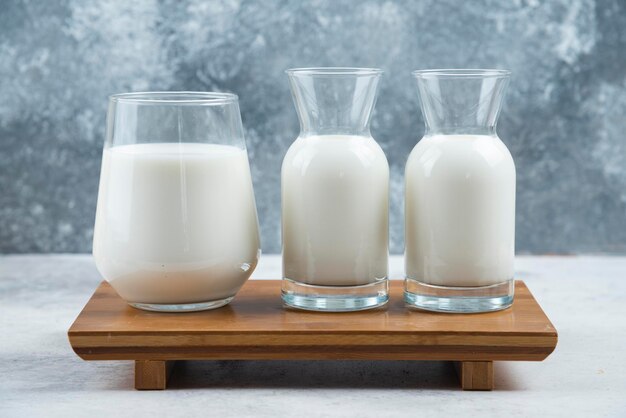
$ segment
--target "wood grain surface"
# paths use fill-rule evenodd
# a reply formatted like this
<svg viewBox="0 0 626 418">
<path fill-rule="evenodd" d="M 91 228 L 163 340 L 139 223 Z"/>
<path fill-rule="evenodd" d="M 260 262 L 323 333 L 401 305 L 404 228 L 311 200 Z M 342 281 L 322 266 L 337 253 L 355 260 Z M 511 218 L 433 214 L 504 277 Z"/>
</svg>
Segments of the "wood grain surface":
<svg viewBox="0 0 626 418">
<path fill-rule="evenodd" d="M 494 366 L 492 361 L 482 361 L 478 362 L 474 361 L 466 361 L 462 362 L 455 362 L 455 367 L 463 390 L 480 391 L 478 390 L 488 391 L 492 390 L 494 385 Z"/>
<path fill-rule="evenodd" d="M 280 297 L 280 280 L 249 280 L 229 305 L 215 310 L 189 313 L 158 313 L 139 310 L 128 306 L 105 281 L 101 284 L 69 330 L 69 338 L 74 351 L 85 360 L 126 360 L 261 359 L 312 359 L 430 360 L 477 361 L 512 360 L 541 361 L 553 351 L 557 342 L 557 332 L 523 282 L 516 281 L 514 306 L 504 311 L 480 314 L 446 314 L 407 309 L 402 300 L 402 281 L 390 281 L 390 302 L 384 307 L 373 310 L 350 313 L 322 313 L 291 310 L 283 308 Z"/>
<path fill-rule="evenodd" d="M 167 384 L 167 380 L 176 362 L 172 361 L 146 360 L 137 360 L 135 363 L 135 388 L 139 390 L 162 390 L 166 388 Z"/>
</svg>

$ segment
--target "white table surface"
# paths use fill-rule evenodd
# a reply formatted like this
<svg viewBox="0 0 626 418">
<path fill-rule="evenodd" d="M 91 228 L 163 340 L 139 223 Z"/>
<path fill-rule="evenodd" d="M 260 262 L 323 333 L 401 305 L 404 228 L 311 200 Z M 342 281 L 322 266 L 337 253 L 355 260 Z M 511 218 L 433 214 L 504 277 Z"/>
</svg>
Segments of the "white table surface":
<svg viewBox="0 0 626 418">
<path fill-rule="evenodd" d="M 462 392 L 451 364 L 445 362 L 251 361 L 183 362 L 174 371 L 167 391 L 134 391 L 133 386 L 133 363 L 126 361 L 86 362 L 75 356 L 65 333 L 101 279 L 89 255 L 25 255 L 21 256 L 0 256 L 0 417 L 181 417 L 200 416 L 211 417 L 350 416 L 369 417 L 430 416 L 464 417 L 469 416 L 527 417 L 567 416 L 572 417 L 626 417 L 626 257 L 519 257 L 516 261 L 517 278 L 525 280 L 559 332 L 559 343 L 554 353 L 543 362 L 495 362 L 495 390 L 491 392 Z M 279 256 L 264 256 L 253 278 L 278 278 L 280 273 Z M 391 259 L 391 277 L 402 277 L 402 258 L 396 256 Z"/>
</svg>

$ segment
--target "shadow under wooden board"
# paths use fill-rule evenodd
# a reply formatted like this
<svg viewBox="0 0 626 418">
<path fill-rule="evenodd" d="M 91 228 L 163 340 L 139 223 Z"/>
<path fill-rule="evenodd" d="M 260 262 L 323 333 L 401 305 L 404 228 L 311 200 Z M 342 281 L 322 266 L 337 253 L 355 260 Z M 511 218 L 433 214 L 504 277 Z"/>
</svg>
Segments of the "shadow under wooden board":
<svg viewBox="0 0 626 418">
<path fill-rule="evenodd" d="M 403 302 L 403 282 L 390 281 L 390 302 L 384 307 L 372 310 L 347 313 L 327 313 L 300 311 L 283 308 L 280 297 L 280 280 L 249 280 L 229 305 L 215 310 L 186 313 L 161 313 L 138 310 L 127 305 L 106 282 L 101 283 L 68 332 L 70 343 L 76 353 L 85 360 L 135 360 L 135 389 L 165 389 L 169 373 L 176 360 L 441 360 L 455 361 L 463 390 L 493 390 L 493 361 L 542 361 L 556 348 L 557 332 L 523 281 L 516 281 L 514 305 L 507 310 L 481 314 L 448 314 L 407 309 Z"/>
</svg>

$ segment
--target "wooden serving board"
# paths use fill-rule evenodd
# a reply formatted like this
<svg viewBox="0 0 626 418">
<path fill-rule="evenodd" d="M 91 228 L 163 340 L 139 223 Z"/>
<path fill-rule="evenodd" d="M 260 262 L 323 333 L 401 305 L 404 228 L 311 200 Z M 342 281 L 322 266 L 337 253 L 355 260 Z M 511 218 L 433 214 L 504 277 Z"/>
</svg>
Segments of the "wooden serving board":
<svg viewBox="0 0 626 418">
<path fill-rule="evenodd" d="M 372 310 L 347 313 L 326 313 L 291 310 L 283 307 L 280 297 L 280 280 L 249 280 L 229 305 L 215 310 L 187 313 L 160 313 L 138 310 L 127 305 L 106 282 L 101 283 L 68 332 L 70 343 L 76 353 L 85 360 L 135 360 L 135 388 L 140 389 L 164 389 L 171 366 L 177 360 L 346 360 L 447 360 L 456 362 L 462 386 L 466 390 L 491 390 L 493 386 L 493 361 L 542 361 L 553 351 L 557 343 L 557 332 L 524 283 L 516 281 L 514 306 L 504 311 L 480 314 L 459 314 L 439 313 L 407 309 L 403 302 L 403 282 L 390 281 L 390 301 L 386 306 Z"/>
</svg>

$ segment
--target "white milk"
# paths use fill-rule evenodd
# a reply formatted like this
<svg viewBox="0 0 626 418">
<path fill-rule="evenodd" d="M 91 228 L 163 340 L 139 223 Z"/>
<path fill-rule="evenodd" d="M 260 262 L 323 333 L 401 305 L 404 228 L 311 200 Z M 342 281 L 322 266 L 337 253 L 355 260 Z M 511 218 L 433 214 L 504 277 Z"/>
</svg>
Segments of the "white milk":
<svg viewBox="0 0 626 418">
<path fill-rule="evenodd" d="M 104 150 L 94 237 L 93 251 L 98 269 L 125 300 L 138 303 L 173 304 L 212 301 L 234 296 L 256 267 L 260 250 L 257 215 L 246 151 L 232 146 L 188 143 L 154 143 L 111 147 Z"/>
<path fill-rule="evenodd" d="M 282 225 L 283 247 L 283 276 L 301 283 L 330 286 L 347 286 L 368 284 L 387 277 L 388 239 L 388 187 L 389 171 L 386 158 L 381 148 L 372 138 L 356 136 L 325 135 L 298 138 L 292 145 L 286 155 L 282 167 Z"/>
<path fill-rule="evenodd" d="M 499 283 L 513 278 L 515 211 L 515 169 L 513 160 L 506 146 L 496 136 L 468 135 L 436 135 L 422 138 L 411 153 L 406 166 L 406 215 L 405 237 L 406 243 L 405 264 L 407 277 L 426 283 L 445 286 L 484 286 Z"/>
</svg>

